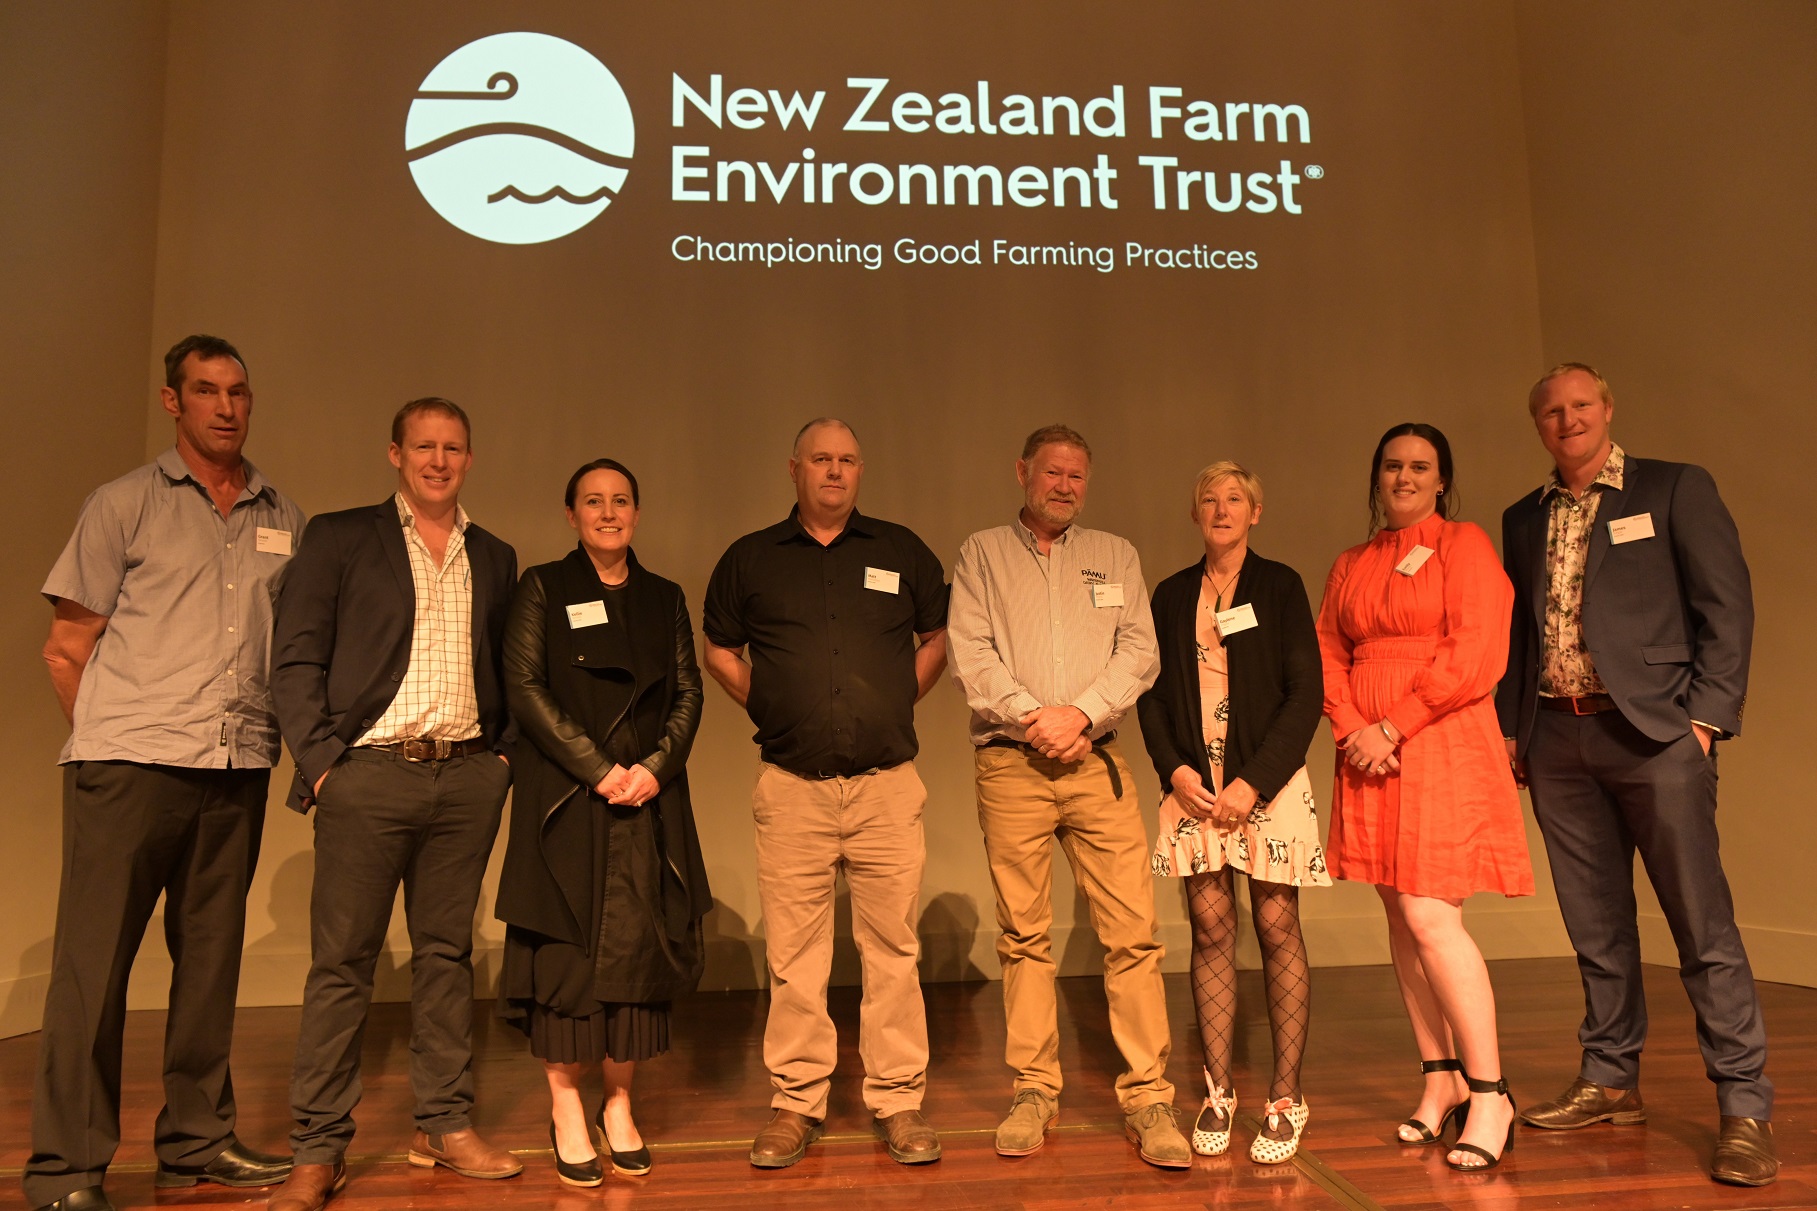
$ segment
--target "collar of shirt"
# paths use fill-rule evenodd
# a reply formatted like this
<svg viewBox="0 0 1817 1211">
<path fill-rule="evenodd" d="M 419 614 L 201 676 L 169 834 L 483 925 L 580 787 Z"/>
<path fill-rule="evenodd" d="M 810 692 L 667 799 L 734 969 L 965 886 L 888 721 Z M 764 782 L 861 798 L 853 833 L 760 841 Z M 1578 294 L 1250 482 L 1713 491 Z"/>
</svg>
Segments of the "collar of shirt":
<svg viewBox="0 0 1817 1211">
<path fill-rule="evenodd" d="M 398 510 L 401 525 L 407 529 L 415 529 L 415 515 L 403 495 L 401 492 L 394 494 L 394 501 Z M 469 523 L 469 519 L 462 506 L 457 503 L 454 522 L 452 528 L 454 532 L 463 534 Z"/>
<path fill-rule="evenodd" d="M 1013 523 L 1017 537 L 1031 553 L 1039 554 L 1038 537 L 1025 523 L 1019 511 Z M 1053 543 L 1065 545 L 1069 543 L 1075 527 L 1070 525 L 1053 539 Z"/>
<path fill-rule="evenodd" d="M 817 547 L 823 545 L 809 533 L 801 521 L 798 505 L 791 508 L 789 515 L 778 528 L 781 532 L 778 538 L 779 543 L 799 541 L 809 543 Z M 854 508 L 841 531 L 827 546 L 835 545 L 843 541 L 847 534 L 854 533 L 867 537 L 876 537 L 875 529 L 867 518 Z"/>
<path fill-rule="evenodd" d="M 1624 485 L 1625 453 L 1619 445 L 1612 443 L 1610 453 L 1601 470 L 1589 486 L 1601 485 L 1622 491 Z M 1552 494 L 1566 491 L 1555 466 L 1541 489 L 1541 501 L 1547 500 Z"/>
<path fill-rule="evenodd" d="M 206 491 L 205 487 L 193 474 L 177 448 L 173 445 L 157 458 L 156 465 L 160 471 L 173 485 L 187 481 Z M 246 484 L 237 500 L 251 500 L 273 490 L 262 474 L 250 460 L 242 458 L 241 463 L 246 475 Z"/>
</svg>

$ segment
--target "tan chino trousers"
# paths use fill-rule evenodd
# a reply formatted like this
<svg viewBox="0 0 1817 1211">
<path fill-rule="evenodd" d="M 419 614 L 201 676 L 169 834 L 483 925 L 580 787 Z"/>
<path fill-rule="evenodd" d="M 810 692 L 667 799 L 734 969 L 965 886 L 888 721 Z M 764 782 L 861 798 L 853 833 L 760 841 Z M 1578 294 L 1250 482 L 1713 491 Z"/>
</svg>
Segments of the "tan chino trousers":
<svg viewBox="0 0 1817 1211">
<path fill-rule="evenodd" d="M 763 1054 L 776 1091 L 771 1106 L 823 1120 L 826 1114 L 830 1076 L 837 1061 L 836 1029 L 825 1004 L 834 944 L 835 877 L 843 870 L 850 894 L 854 939 L 860 954 L 863 982 L 859 1050 L 865 1069 L 864 1102 L 877 1118 L 921 1107 L 929 1049 L 919 974 L 918 912 L 925 848 L 922 816 L 927 793 L 911 761 L 886 770 L 850 777 L 809 779 L 764 762 L 753 795 L 759 894 L 765 921 L 771 997 Z"/>
<path fill-rule="evenodd" d="M 1127 1067 L 1115 1084 L 1119 1101 L 1126 1114 L 1154 1102 L 1172 1103 L 1173 1087 L 1164 1076 L 1170 1050 L 1149 851 L 1131 772 L 1113 741 L 1073 764 L 1062 764 L 1019 748 L 980 747 L 975 755 L 979 816 L 996 893 L 1007 1029 L 1006 1062 L 1016 1071 L 1015 1086 L 1057 1098 L 1061 1089 L 1054 958 L 1052 952 L 1052 839 L 1057 835 L 1088 905 L 1094 930 L 1108 952 L 1103 964 L 1111 1031 Z M 1115 796 L 1103 753 L 1109 755 L 1118 768 L 1123 796 Z"/>
</svg>

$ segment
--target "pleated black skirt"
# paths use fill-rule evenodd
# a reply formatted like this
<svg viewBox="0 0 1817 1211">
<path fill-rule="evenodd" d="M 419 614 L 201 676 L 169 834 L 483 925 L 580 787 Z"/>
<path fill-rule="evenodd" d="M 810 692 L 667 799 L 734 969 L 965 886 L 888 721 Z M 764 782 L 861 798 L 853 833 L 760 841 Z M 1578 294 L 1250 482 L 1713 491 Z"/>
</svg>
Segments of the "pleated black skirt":
<svg viewBox="0 0 1817 1211">
<path fill-rule="evenodd" d="M 540 1004 L 529 1004 L 527 1024 L 531 1052 L 537 1058 L 550 1063 L 596 1063 L 607 1059 L 622 1063 L 649 1059 L 670 1050 L 670 1003 L 656 1003 L 619 1003 L 604 1005 L 599 1011 L 583 1017 L 567 1016 Z"/>
</svg>

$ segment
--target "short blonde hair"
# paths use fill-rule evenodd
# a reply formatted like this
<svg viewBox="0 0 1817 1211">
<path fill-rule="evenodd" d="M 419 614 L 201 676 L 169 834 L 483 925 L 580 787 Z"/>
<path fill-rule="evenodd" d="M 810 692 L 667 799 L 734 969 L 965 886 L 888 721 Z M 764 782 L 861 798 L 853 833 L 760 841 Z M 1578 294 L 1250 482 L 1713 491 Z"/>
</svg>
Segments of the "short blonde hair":
<svg viewBox="0 0 1817 1211">
<path fill-rule="evenodd" d="M 1263 488 L 1259 477 L 1241 465 L 1231 460 L 1219 460 L 1208 465 L 1198 473 L 1192 493 L 1192 513 L 1197 516 L 1201 500 L 1207 490 L 1224 479 L 1232 479 L 1236 481 L 1254 508 L 1263 505 Z"/>
<path fill-rule="evenodd" d="M 1590 377 L 1596 385 L 1603 403 L 1608 406 L 1613 406 L 1613 393 L 1607 380 L 1590 364 L 1579 362 L 1563 362 L 1550 369 L 1536 381 L 1530 390 L 1528 400 L 1530 416 L 1536 416 L 1541 395 L 1549 382 L 1568 373 L 1581 372 Z"/>
</svg>

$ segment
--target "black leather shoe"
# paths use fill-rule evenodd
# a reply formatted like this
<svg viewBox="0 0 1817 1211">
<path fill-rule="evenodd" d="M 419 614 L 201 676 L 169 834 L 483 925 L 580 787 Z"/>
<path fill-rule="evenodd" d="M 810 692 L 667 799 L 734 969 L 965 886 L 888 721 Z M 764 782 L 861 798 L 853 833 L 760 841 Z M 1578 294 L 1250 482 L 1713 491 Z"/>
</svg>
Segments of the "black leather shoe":
<svg viewBox="0 0 1817 1211">
<path fill-rule="evenodd" d="M 1529 1126 L 1552 1130 L 1574 1130 L 1605 1121 L 1621 1126 L 1646 1123 L 1646 1114 L 1639 1087 L 1625 1090 L 1602 1087 L 1580 1077 L 1559 1097 L 1531 1107 L 1520 1115 L 1520 1120 Z"/>
<path fill-rule="evenodd" d="M 597 1187 L 603 1183 L 603 1170 L 597 1153 L 583 1162 L 571 1162 L 564 1159 L 560 1153 L 555 1124 L 552 1120 L 550 1127 L 550 1140 L 558 1177 L 566 1185 L 587 1188 Z"/>
<path fill-rule="evenodd" d="M 645 1144 L 628 1151 L 621 1151 L 611 1146 L 606 1130 L 604 1118 L 604 1108 L 602 1107 L 595 1121 L 600 1150 L 606 1154 L 615 1173 L 624 1176 L 643 1176 L 651 1171 L 653 1163 L 649 1148 Z"/>
<path fill-rule="evenodd" d="M 167 1166 L 160 1163 L 154 1179 L 157 1188 L 190 1187 L 204 1181 L 237 1188 L 272 1186 L 282 1183 L 291 1172 L 293 1161 L 290 1156 L 261 1153 L 242 1145 L 237 1140 L 230 1143 L 214 1158 L 203 1166 Z"/>
<path fill-rule="evenodd" d="M 78 1190 L 36 1210 L 38 1211 L 117 1211 L 99 1184 Z"/>
<path fill-rule="evenodd" d="M 1775 1181 L 1779 1166 L 1769 1122 L 1746 1117 L 1723 1115 L 1720 1119 L 1720 1128 L 1711 1171 L 1714 1180 L 1728 1184 L 1748 1186 L 1762 1186 Z"/>
</svg>

